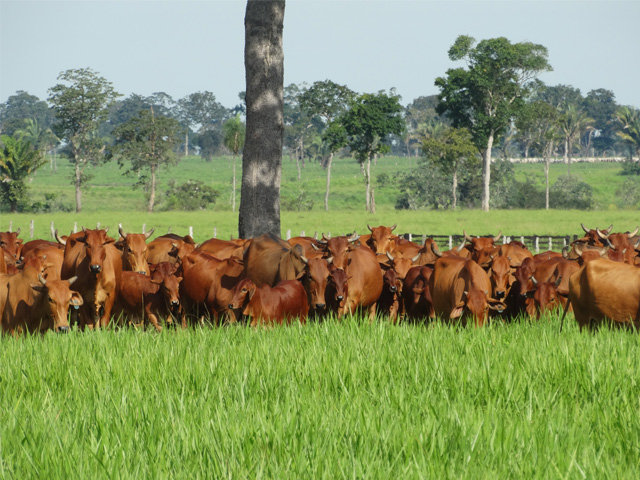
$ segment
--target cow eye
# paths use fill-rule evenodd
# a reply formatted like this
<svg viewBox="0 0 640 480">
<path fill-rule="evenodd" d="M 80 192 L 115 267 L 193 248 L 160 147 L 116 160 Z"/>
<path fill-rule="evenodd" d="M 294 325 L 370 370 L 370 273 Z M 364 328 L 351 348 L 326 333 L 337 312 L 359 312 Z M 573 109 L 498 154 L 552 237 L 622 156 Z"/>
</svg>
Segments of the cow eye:
<svg viewBox="0 0 640 480">
<path fill-rule="evenodd" d="M 48 300 L 50 303 L 54 303 L 54 301 L 49 295 Z"/>
<path fill-rule="evenodd" d="M 241 291 L 243 292 L 247 292 L 247 289 L 246 288 L 242 288 Z"/>
</svg>

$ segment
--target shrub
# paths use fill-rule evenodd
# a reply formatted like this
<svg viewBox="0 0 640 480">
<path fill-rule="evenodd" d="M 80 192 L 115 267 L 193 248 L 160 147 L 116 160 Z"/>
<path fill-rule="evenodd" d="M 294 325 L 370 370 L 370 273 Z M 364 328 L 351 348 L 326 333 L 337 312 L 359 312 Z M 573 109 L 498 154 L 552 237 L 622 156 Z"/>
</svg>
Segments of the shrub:
<svg viewBox="0 0 640 480">
<path fill-rule="evenodd" d="M 593 192 L 591 186 L 574 176 L 565 175 L 558 178 L 558 180 L 554 183 L 550 189 L 550 207 L 557 209 L 591 209 L 594 207 Z"/>
<path fill-rule="evenodd" d="M 283 197 L 281 199 L 281 207 L 283 211 L 308 211 L 312 210 L 314 204 L 313 200 L 309 198 L 308 193 L 305 188 L 305 185 L 298 183 L 297 190 L 293 196 Z"/>
<path fill-rule="evenodd" d="M 196 180 L 189 180 L 181 184 L 177 185 L 175 180 L 169 181 L 169 186 L 164 195 L 165 199 L 163 207 L 163 210 L 203 210 L 214 203 L 219 195 L 218 191 L 204 184 L 204 182 Z"/>
<path fill-rule="evenodd" d="M 640 182 L 638 179 L 628 178 L 616 191 L 616 195 L 617 199 L 616 204 L 622 208 L 632 208 L 637 207 L 640 202 Z"/>
</svg>

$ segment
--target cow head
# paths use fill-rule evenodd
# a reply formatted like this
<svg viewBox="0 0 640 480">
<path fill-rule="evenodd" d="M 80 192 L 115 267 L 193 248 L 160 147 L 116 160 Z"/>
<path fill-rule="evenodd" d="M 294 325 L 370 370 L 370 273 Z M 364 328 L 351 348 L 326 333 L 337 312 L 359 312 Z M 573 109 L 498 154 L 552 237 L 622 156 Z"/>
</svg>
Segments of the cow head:
<svg viewBox="0 0 640 480">
<path fill-rule="evenodd" d="M 160 290 L 172 314 L 177 314 L 180 307 L 180 300 L 179 289 L 182 278 L 173 274 L 168 275 L 164 275 L 160 282 L 152 280 L 152 282 L 159 284 Z"/>
<path fill-rule="evenodd" d="M 57 333 L 65 333 L 69 331 L 68 314 L 68 309 L 70 305 L 76 309 L 83 304 L 83 300 L 79 293 L 71 290 L 70 287 L 78 277 L 73 277 L 67 280 L 45 280 L 42 276 L 38 276 L 40 284 L 32 284 L 31 288 L 40 293 L 42 301 L 46 302 L 45 310 L 47 314 L 41 326 L 41 330 L 53 329 Z"/>
<path fill-rule="evenodd" d="M 514 274 L 515 279 L 514 286 L 518 286 L 516 293 L 523 297 L 531 296 L 535 288 L 530 278 L 535 274 L 535 261 L 531 258 L 526 258 L 516 270 Z"/>
<path fill-rule="evenodd" d="M 327 259 L 319 258 L 313 258 L 308 260 L 303 279 L 303 284 L 308 295 L 311 308 L 320 311 L 326 310 L 326 290 L 330 275 L 329 266 L 332 262 L 332 258 Z"/>
<path fill-rule="evenodd" d="M 585 233 L 585 236 L 577 240 L 588 245 L 600 247 L 608 246 L 605 236 L 612 232 L 613 225 L 611 225 L 606 229 L 601 230 L 597 228 L 593 229 L 586 228 L 581 222 L 581 227 Z"/>
<path fill-rule="evenodd" d="M 435 241 L 431 238 L 427 238 L 416 256 L 411 259 L 415 265 L 429 265 L 431 266 L 435 264 L 435 261 L 443 255 L 439 249 Z"/>
<path fill-rule="evenodd" d="M 14 264 L 20 258 L 20 254 L 22 249 L 23 240 L 18 237 L 20 233 L 20 228 L 15 232 L 0 232 L 0 250 L 4 251 L 4 252 L 8 258 L 4 259 L 12 264 Z"/>
<path fill-rule="evenodd" d="M 463 291 L 459 301 L 450 314 L 450 318 L 458 318 L 464 316 L 465 311 L 473 318 L 478 326 L 482 326 L 487 318 L 489 310 L 497 311 L 499 314 L 506 308 L 505 304 L 500 300 L 494 299 L 489 296 L 489 292 L 483 291 L 477 288 L 472 287 L 467 291 Z"/>
<path fill-rule="evenodd" d="M 128 234 L 123 232 L 121 227 L 119 229 L 119 233 L 122 239 L 119 243 L 122 249 L 123 267 L 127 270 L 133 271 L 147 275 L 149 271 L 147 260 L 147 246 L 146 242 L 153 233 L 155 229 L 143 234 Z"/>
<path fill-rule="evenodd" d="M 91 273 L 96 274 L 101 272 L 107 253 L 106 244 L 114 243 L 114 239 L 107 236 L 108 229 L 87 230 L 83 227 L 84 235 L 77 238 L 77 241 L 85 244 L 86 255 L 89 260 L 89 269 Z"/>
<path fill-rule="evenodd" d="M 175 258 L 177 262 L 181 262 L 184 257 L 188 255 L 194 251 L 196 247 L 194 243 L 189 243 L 182 241 L 171 242 L 171 248 L 168 253 L 169 256 Z"/>
<path fill-rule="evenodd" d="M 386 252 L 387 262 L 381 264 L 382 267 L 390 268 L 394 270 L 397 274 L 398 280 L 404 280 L 409 270 L 414 266 L 412 259 L 407 258 L 397 254 L 395 256 L 388 252 Z"/>
<path fill-rule="evenodd" d="M 510 259 L 504 256 L 499 256 L 494 258 L 489 272 L 492 288 L 494 298 L 499 299 L 505 299 L 513 282 L 513 278 L 511 274 Z"/>
<path fill-rule="evenodd" d="M 559 297 L 557 289 L 561 282 L 562 278 L 560 275 L 555 282 L 537 282 L 533 275 L 531 279 L 534 284 L 536 289 L 533 295 L 533 305 L 535 305 L 535 312 L 530 311 L 529 304 L 527 309 L 528 313 L 532 315 L 535 313 L 538 319 L 544 311 L 556 308 L 559 304 Z"/>
<path fill-rule="evenodd" d="M 348 277 L 346 273 L 343 269 L 332 266 L 330 269 L 329 286 L 330 294 L 328 299 L 334 308 L 339 309 L 343 307 L 348 295 Z"/>
<path fill-rule="evenodd" d="M 377 254 L 384 254 L 394 249 L 396 237 L 392 232 L 397 226 L 395 223 L 392 227 L 383 226 L 373 227 L 367 226 L 371 233 L 370 237 L 367 241 L 367 245 Z"/>
<path fill-rule="evenodd" d="M 470 244 L 469 249 L 471 253 L 471 259 L 475 261 L 482 267 L 484 268 L 488 267 L 491 262 L 492 257 L 497 255 L 499 248 L 495 244 L 502 236 L 500 231 L 497 236 L 473 237 L 469 235 L 463 230 L 464 239 L 461 245 L 458 249 L 459 253 L 464 247 L 467 242 Z"/>
<path fill-rule="evenodd" d="M 245 278 L 237 284 L 233 291 L 231 300 L 228 306 L 230 310 L 242 309 L 243 313 L 252 297 L 254 296 L 257 288 L 255 284 L 252 280 Z"/>
<path fill-rule="evenodd" d="M 402 290 L 402 283 L 398 276 L 397 272 L 392 268 L 388 268 L 383 275 L 383 288 L 387 290 L 390 293 L 394 295 L 400 294 Z"/>
<path fill-rule="evenodd" d="M 349 236 L 342 236 L 327 238 L 322 233 L 322 239 L 317 241 L 324 250 L 326 257 L 331 257 L 333 260 L 333 264 L 338 268 L 344 269 L 346 267 L 347 253 L 352 247 L 353 244 L 359 239 L 359 235 L 355 233 Z"/>
</svg>

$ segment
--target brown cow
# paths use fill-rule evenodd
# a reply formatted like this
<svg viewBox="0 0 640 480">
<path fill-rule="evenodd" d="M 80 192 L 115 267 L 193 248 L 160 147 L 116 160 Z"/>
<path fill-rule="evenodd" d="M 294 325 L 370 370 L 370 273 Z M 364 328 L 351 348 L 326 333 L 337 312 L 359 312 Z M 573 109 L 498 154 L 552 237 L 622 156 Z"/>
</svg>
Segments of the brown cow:
<svg viewBox="0 0 640 480">
<path fill-rule="evenodd" d="M 23 249 L 23 254 L 22 261 L 24 262 L 35 256 L 44 259 L 44 268 L 43 276 L 47 281 L 52 280 L 59 280 L 61 277 L 61 272 L 64 259 L 64 251 L 57 246 L 53 246 L 46 244 L 41 244 L 40 246 L 30 248 L 27 250 Z"/>
<path fill-rule="evenodd" d="M 569 304 L 573 307 L 575 318 L 581 329 L 585 327 L 594 328 L 600 325 L 608 318 L 614 325 L 640 327 L 640 269 L 634 266 L 605 259 L 596 259 L 587 263 L 570 278 L 569 285 Z M 565 306 L 565 316 L 567 310 Z"/>
<path fill-rule="evenodd" d="M 488 268 L 493 256 L 497 256 L 498 248 L 495 244 L 502 236 L 500 231 L 497 236 L 474 237 L 470 236 L 463 230 L 464 239 L 461 247 L 463 247 L 468 242 L 469 244 L 467 248 L 471 254 L 471 259 L 484 268 Z M 458 248 L 460 252 L 462 248 Z"/>
<path fill-rule="evenodd" d="M 68 314 L 68 309 L 70 305 L 77 309 L 83 302 L 81 295 L 69 288 L 75 282 L 76 276 L 66 280 L 46 280 L 39 274 L 37 284 L 26 275 L 19 273 L 8 278 L 8 295 L 2 312 L 2 332 L 18 334 L 26 331 L 31 333 L 52 330 L 59 333 L 65 333 L 69 331 Z"/>
<path fill-rule="evenodd" d="M 322 250 L 320 245 L 316 239 L 312 237 L 299 236 L 290 238 L 287 242 L 293 247 L 299 244 L 303 251 L 303 255 L 308 259 L 315 258 L 322 258 Z"/>
<path fill-rule="evenodd" d="M 20 233 L 20 228 L 15 232 L 0 232 L 0 254 L 4 254 L 4 258 L 6 266 L 15 266 L 21 256 L 21 252 L 23 244 L 23 240 L 18 237 Z"/>
<path fill-rule="evenodd" d="M 83 228 L 82 232 L 71 234 L 65 241 L 56 234 L 56 238 L 60 243 L 65 244 L 64 259 L 61 271 L 61 279 L 67 279 L 74 275 L 78 277 L 77 291 L 82 295 L 84 302 L 79 312 L 79 324 L 82 329 L 108 326 L 111 318 L 111 311 L 117 295 L 122 269 L 122 254 L 114 245 L 115 240 L 107 235 L 107 229 L 88 230 Z"/>
<path fill-rule="evenodd" d="M 508 258 L 510 266 L 513 270 L 521 265 L 525 258 L 529 258 L 533 256 L 531 252 L 520 242 L 516 241 L 512 241 L 507 244 L 504 244 L 499 247 L 499 256 L 502 256 Z"/>
<path fill-rule="evenodd" d="M 148 244 L 148 248 L 147 259 L 148 263 L 154 264 L 163 262 L 178 263 L 182 260 L 182 258 L 190 253 L 195 249 L 196 245 L 193 239 L 188 235 L 183 237 L 173 234 L 166 234 L 156 238 Z"/>
<path fill-rule="evenodd" d="M 415 256 L 411 257 L 415 265 L 422 266 L 426 265 L 430 266 L 434 265 L 436 260 L 444 254 L 440 251 L 435 241 L 431 238 L 427 238 L 418 252 Z"/>
<path fill-rule="evenodd" d="M 330 264 L 329 266 L 330 274 L 327 285 L 325 296 L 327 303 L 327 310 L 336 314 L 343 307 L 346 300 L 348 279 L 346 272 Z"/>
<path fill-rule="evenodd" d="M 429 288 L 430 279 L 433 272 L 433 268 L 429 266 L 417 266 L 411 268 L 407 274 L 403 282 L 402 297 L 404 307 L 404 311 L 407 319 L 414 320 L 429 318 L 433 318 L 434 314 L 432 297 Z"/>
<path fill-rule="evenodd" d="M 498 256 L 493 259 L 489 272 L 492 288 L 492 297 L 498 299 L 504 299 L 506 298 L 515 279 L 511 272 L 510 258 L 503 256 Z"/>
<path fill-rule="evenodd" d="M 36 239 L 30 241 L 23 244 L 20 255 L 25 258 L 32 250 L 36 249 L 40 250 L 47 247 L 53 247 L 63 251 L 65 246 L 59 244 L 58 242 L 54 242 L 40 239 Z"/>
<path fill-rule="evenodd" d="M 299 245 L 292 247 L 285 241 L 271 234 L 265 234 L 253 239 L 244 254 L 245 276 L 255 282 L 257 286 L 268 285 L 273 286 L 282 280 L 296 280 L 304 271 L 307 261 Z"/>
<path fill-rule="evenodd" d="M 390 227 L 384 226 L 372 227 L 367 224 L 367 227 L 371 233 L 369 238 L 366 243 L 373 252 L 379 255 L 395 250 L 398 237 L 391 232 L 398 226 L 395 224 Z"/>
<path fill-rule="evenodd" d="M 200 308 L 204 307 L 217 325 L 222 317 L 234 321 L 236 316 L 227 310 L 233 289 L 242 277 L 244 271 L 244 267 L 241 261 L 234 257 L 223 260 L 218 259 L 208 254 L 197 250 L 184 257 L 182 265 L 183 279 L 180 290 L 186 312 L 199 317 L 201 323 L 203 319 Z M 183 317 L 183 326 L 186 326 L 186 318 Z"/>
<path fill-rule="evenodd" d="M 455 319 L 460 318 L 464 321 L 467 314 L 473 318 L 477 326 L 483 326 L 487 318 L 489 310 L 504 311 L 505 303 L 490 297 L 491 283 L 489 276 L 475 261 L 451 256 L 438 259 L 435 264 L 434 271 L 430 280 L 430 288 L 435 314 L 446 319 Z"/>
<path fill-rule="evenodd" d="M 601 230 L 597 228 L 595 229 L 588 229 L 581 222 L 581 227 L 585 233 L 585 236 L 575 241 L 587 244 L 591 246 L 601 247 L 608 246 L 606 242 L 601 239 L 601 234 L 608 234 L 613 230 L 613 225 L 611 225 L 606 229 Z"/>
<path fill-rule="evenodd" d="M 153 227 L 149 232 L 140 234 L 130 233 L 125 233 L 120 226 L 119 231 L 120 239 L 115 245 L 122 250 L 122 262 L 123 270 L 137 272 L 145 275 L 149 275 L 149 270 L 147 258 L 148 250 L 148 246 L 146 242 L 154 232 Z"/>
<path fill-rule="evenodd" d="M 398 315 L 403 315 L 402 293 L 403 283 L 408 271 L 413 267 L 413 263 L 411 259 L 398 255 L 394 257 L 391 253 L 386 252 L 387 262 L 382 263 L 378 260 L 382 267 L 385 271 L 383 277 L 383 287 L 381 295 L 378 301 L 377 310 L 382 314 L 387 314 L 392 322 L 396 323 Z"/>
<path fill-rule="evenodd" d="M 134 320 L 134 324 L 144 323 L 147 319 L 157 331 L 161 331 L 160 318 L 165 317 L 168 323 L 173 323 L 172 319 L 181 316 L 180 308 L 179 285 L 182 279 L 173 274 L 160 276 L 160 271 L 156 270 L 155 278 L 139 272 L 123 271 L 122 273 L 118 299 L 114 307 L 114 314 L 117 318 L 123 314 Z"/>
<path fill-rule="evenodd" d="M 251 326 L 257 326 L 258 324 L 291 323 L 296 320 L 305 324 L 309 308 L 305 289 L 299 281 L 293 280 L 282 281 L 273 287 L 266 285 L 259 287 L 251 280 L 247 278 L 240 281 L 236 286 L 228 309 L 241 309 L 244 316 L 251 317 Z"/>
<path fill-rule="evenodd" d="M 332 259 L 314 258 L 309 258 L 302 281 L 304 287 L 308 295 L 308 302 L 310 307 L 310 311 L 319 316 L 324 315 L 327 311 L 327 305 L 326 292 L 329 279 L 331 273 L 330 268 Z"/>
<path fill-rule="evenodd" d="M 381 269 L 374 253 L 368 247 L 358 246 L 346 254 L 346 268 L 344 269 L 348 279 L 346 296 L 343 304 L 338 310 L 338 319 L 348 313 L 353 313 L 359 308 L 368 310 L 369 314 L 369 320 L 374 320 L 376 311 L 376 303 L 382 291 L 383 282 Z"/>
</svg>

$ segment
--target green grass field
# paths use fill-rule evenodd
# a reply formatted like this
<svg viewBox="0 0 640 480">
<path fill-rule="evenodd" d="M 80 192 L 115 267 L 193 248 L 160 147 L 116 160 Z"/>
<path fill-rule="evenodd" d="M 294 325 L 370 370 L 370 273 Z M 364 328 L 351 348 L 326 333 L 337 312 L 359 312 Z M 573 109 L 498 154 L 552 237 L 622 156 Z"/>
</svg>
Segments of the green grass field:
<svg viewBox="0 0 640 480">
<path fill-rule="evenodd" d="M 640 383 L 636 372 L 640 361 L 640 338 L 631 332 L 604 329 L 594 334 L 581 333 L 571 321 L 560 335 L 558 314 L 537 322 L 497 323 L 483 329 L 433 326 L 393 326 L 383 321 L 372 324 L 352 321 L 263 329 L 236 327 L 154 333 L 129 330 L 0 339 L 3 355 L 0 364 L 0 477 L 5 478 L 614 478 L 637 478 L 640 467 Z"/>
</svg>

